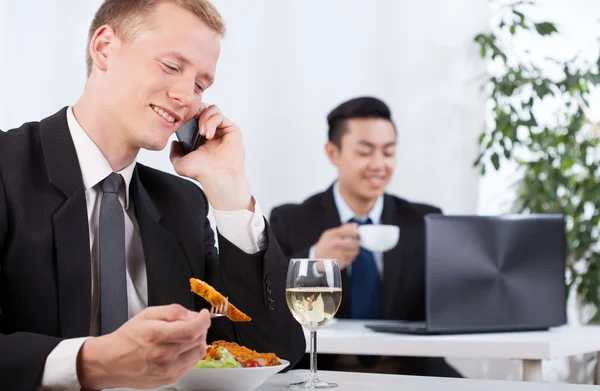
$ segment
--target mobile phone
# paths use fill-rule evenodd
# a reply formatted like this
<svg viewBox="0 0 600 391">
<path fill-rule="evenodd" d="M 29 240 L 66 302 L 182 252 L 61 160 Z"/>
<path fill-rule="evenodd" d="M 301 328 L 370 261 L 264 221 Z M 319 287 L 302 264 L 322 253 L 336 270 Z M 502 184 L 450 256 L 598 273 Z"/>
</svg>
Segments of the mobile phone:
<svg viewBox="0 0 600 391">
<path fill-rule="evenodd" d="M 199 130 L 198 121 L 196 118 L 192 118 L 187 122 L 177 129 L 175 133 L 178 140 L 182 148 L 184 154 L 187 154 L 195 150 L 200 146 L 206 141 L 205 137 L 199 134 Z"/>
</svg>

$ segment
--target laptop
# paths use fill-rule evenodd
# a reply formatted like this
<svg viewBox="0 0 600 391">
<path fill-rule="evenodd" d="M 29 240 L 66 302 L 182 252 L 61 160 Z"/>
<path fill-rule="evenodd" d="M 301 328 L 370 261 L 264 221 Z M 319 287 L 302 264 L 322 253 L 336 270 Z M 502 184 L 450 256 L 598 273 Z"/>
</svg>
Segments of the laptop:
<svg viewBox="0 0 600 391">
<path fill-rule="evenodd" d="M 394 321 L 372 321 L 365 326 L 376 331 L 405 333 L 436 334 L 497 332 L 543 330 L 566 323 L 566 294 L 565 279 L 566 257 L 565 225 L 563 216 L 550 214 L 494 216 L 457 216 L 436 214 L 425 216 L 426 248 L 425 254 L 426 262 L 426 320 L 422 322 Z"/>
</svg>

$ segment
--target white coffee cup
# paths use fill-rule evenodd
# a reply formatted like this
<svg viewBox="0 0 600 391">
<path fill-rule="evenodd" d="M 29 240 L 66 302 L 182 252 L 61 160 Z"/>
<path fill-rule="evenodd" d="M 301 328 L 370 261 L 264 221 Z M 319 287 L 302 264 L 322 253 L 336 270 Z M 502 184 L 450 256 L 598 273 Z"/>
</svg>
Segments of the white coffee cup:
<svg viewBox="0 0 600 391">
<path fill-rule="evenodd" d="M 361 225 L 358 227 L 358 231 L 360 246 L 368 250 L 376 252 L 385 252 L 395 247 L 399 239 L 399 227 L 394 225 L 372 224 L 367 225 Z"/>
</svg>

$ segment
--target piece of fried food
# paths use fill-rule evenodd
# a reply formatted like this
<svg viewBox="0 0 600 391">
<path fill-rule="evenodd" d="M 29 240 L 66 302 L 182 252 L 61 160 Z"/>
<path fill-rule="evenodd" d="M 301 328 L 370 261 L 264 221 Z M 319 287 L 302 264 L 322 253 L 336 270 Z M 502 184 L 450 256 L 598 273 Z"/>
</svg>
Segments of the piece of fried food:
<svg viewBox="0 0 600 391">
<path fill-rule="evenodd" d="M 207 354 L 205 358 L 219 358 L 217 350 L 218 347 L 223 347 L 233 355 L 239 363 L 243 363 L 248 360 L 252 359 L 257 360 L 264 360 L 264 366 L 272 366 L 281 364 L 275 353 L 260 353 L 245 347 L 241 346 L 234 342 L 228 342 L 221 340 L 218 341 L 214 341 L 207 349 Z"/>
<path fill-rule="evenodd" d="M 209 284 L 201 280 L 194 278 L 190 278 L 191 291 L 202 297 L 213 306 L 218 306 L 225 303 L 225 297 L 217 291 Z M 229 301 L 226 316 L 231 320 L 237 322 L 245 322 L 252 321 L 250 317 L 238 309 Z"/>
</svg>

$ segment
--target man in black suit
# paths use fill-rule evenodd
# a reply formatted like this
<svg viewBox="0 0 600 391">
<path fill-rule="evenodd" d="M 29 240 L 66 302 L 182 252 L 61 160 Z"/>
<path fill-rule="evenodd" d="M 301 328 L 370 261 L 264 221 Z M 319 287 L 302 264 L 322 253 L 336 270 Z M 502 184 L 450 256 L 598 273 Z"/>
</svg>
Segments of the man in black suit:
<svg viewBox="0 0 600 391">
<path fill-rule="evenodd" d="M 338 179 L 328 190 L 310 197 L 301 204 L 288 204 L 273 208 L 270 218 L 271 227 L 285 254 L 290 258 L 338 258 L 342 274 L 343 298 L 336 318 L 425 320 L 424 279 L 424 216 L 429 213 L 441 213 L 441 209 L 428 205 L 415 203 L 384 193 L 393 173 L 396 163 L 396 131 L 389 108 L 379 99 L 364 97 L 345 102 L 328 114 L 329 140 L 325 147 L 328 158 L 338 169 Z M 440 358 L 412 358 L 404 357 L 390 358 L 319 355 L 321 369 L 370 371 L 435 376 L 459 377 L 461 375 Z M 399 225 L 401 239 L 396 247 L 384 254 L 365 250 L 358 245 L 358 224 L 379 224 Z M 298 366 L 307 366 L 304 359 Z"/>
<path fill-rule="evenodd" d="M 219 339 L 234 341 L 260 351 L 273 352 L 295 364 L 305 351 L 304 335 L 285 305 L 285 276 L 288 264 L 250 191 L 244 168 L 244 151 L 240 130 L 215 107 L 202 104 L 202 92 L 212 84 L 225 25 L 216 9 L 206 0 L 151 1 L 139 0 L 106 0 L 98 11 L 90 29 L 87 84 L 80 101 L 39 122 L 30 122 L 0 135 L 0 390 L 66 389 L 71 390 L 120 387 L 153 388 L 173 382 L 205 355 L 207 341 Z M 178 174 L 199 181 L 204 191 L 189 181 L 135 163 L 139 149 L 162 150 L 177 127 L 196 117 L 207 143 L 184 157 L 178 143 L 171 144 L 171 159 Z M 253 318 L 249 323 L 234 323 L 223 317 L 210 321 L 207 302 L 190 292 L 189 278 L 204 279 L 228 297 L 230 302 Z M 219 253 L 207 218 L 210 201 L 218 227 Z"/>
</svg>

